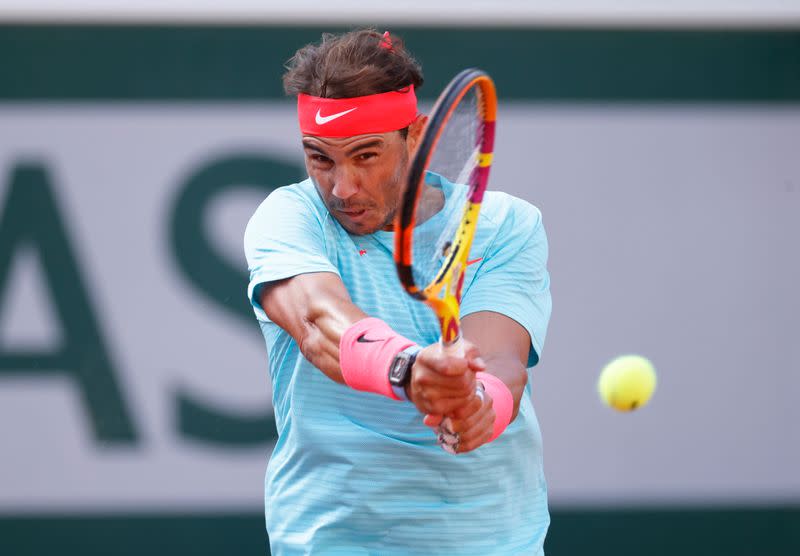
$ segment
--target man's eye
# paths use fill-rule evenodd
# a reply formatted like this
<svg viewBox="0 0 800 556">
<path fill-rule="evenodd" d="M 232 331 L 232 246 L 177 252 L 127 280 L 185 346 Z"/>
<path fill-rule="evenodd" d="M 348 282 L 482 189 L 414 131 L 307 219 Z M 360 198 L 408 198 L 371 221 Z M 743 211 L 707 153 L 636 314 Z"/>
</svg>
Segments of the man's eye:
<svg viewBox="0 0 800 556">
<path fill-rule="evenodd" d="M 316 154 L 311 156 L 312 161 L 316 163 L 323 164 L 327 164 L 331 162 L 331 160 L 327 157 L 322 155 Z"/>
<path fill-rule="evenodd" d="M 366 161 L 371 159 L 377 156 L 377 153 L 372 152 L 368 152 L 366 153 L 362 153 L 357 156 L 358 160 L 361 161 Z"/>
</svg>

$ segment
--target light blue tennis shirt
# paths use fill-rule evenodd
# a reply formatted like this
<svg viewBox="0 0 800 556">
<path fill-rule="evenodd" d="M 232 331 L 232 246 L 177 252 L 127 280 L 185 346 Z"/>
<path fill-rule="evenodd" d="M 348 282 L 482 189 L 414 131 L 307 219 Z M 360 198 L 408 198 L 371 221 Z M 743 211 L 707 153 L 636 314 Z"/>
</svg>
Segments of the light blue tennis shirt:
<svg viewBox="0 0 800 556">
<path fill-rule="evenodd" d="M 437 318 L 427 306 L 407 295 L 398 281 L 392 256 L 393 233 L 382 231 L 362 236 L 350 235 L 328 212 L 310 179 L 275 190 L 258 208 L 246 228 L 244 242 L 250 273 L 248 293 L 266 341 L 273 392 L 273 402 L 279 436 L 267 469 L 265 484 L 266 525 L 274 555 L 430 555 L 543 554 L 543 543 L 549 522 L 540 430 L 531 401 L 529 380 L 518 416 L 498 439 L 471 452 L 454 456 L 443 451 L 413 404 L 350 389 L 331 380 L 306 360 L 289 334 L 270 321 L 258 303 L 258 288 L 264 283 L 312 272 L 329 272 L 340 276 L 354 303 L 371 316 L 385 320 L 395 331 L 424 346 L 437 342 L 440 334 Z M 529 203 L 500 192 L 486 192 L 464 286 L 462 316 L 479 311 L 495 311 L 516 320 L 529 332 L 532 344 L 528 364 L 534 366 L 541 351 L 551 310 L 546 239 L 539 211 Z M 448 201 L 457 187 L 435 175 L 428 176 L 429 184 L 442 188 Z M 443 209 L 428 222 L 461 208 L 447 201 Z"/>
</svg>

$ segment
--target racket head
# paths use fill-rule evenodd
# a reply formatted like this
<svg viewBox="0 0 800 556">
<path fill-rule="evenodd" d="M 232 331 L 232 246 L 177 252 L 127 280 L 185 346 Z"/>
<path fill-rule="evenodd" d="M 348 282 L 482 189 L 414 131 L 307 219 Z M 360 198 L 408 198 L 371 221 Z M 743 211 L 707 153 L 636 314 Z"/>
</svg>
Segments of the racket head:
<svg viewBox="0 0 800 556">
<path fill-rule="evenodd" d="M 410 295 L 429 304 L 439 318 L 444 346 L 453 345 L 460 337 L 459 309 L 467 260 L 477 224 L 480 207 L 487 184 L 493 154 L 497 100 L 494 82 L 485 72 L 471 67 L 459 73 L 442 92 L 431 113 L 410 166 L 406 185 L 395 220 L 395 239 L 394 258 L 400 282 Z"/>
</svg>

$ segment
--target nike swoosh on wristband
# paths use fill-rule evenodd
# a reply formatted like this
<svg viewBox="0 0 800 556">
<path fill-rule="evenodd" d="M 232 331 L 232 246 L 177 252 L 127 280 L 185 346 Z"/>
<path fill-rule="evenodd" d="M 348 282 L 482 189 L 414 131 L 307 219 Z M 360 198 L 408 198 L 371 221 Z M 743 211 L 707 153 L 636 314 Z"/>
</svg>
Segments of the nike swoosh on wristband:
<svg viewBox="0 0 800 556">
<path fill-rule="evenodd" d="M 329 122 L 347 114 L 357 109 L 357 106 L 348 110 L 326 116 L 322 116 L 319 108 L 315 116 L 315 121 L 317 125 L 323 125 Z"/>
<path fill-rule="evenodd" d="M 380 342 L 386 340 L 384 339 L 369 339 L 365 338 L 366 334 L 362 334 L 355 340 L 359 343 L 367 343 Z"/>
</svg>

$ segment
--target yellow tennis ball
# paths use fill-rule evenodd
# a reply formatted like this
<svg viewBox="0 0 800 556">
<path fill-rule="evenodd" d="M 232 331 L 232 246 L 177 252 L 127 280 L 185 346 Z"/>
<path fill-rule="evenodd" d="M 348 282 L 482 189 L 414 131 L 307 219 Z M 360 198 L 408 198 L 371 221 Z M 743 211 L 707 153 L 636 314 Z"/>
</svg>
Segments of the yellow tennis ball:
<svg viewBox="0 0 800 556">
<path fill-rule="evenodd" d="M 604 367 L 600 375 L 597 386 L 601 399 L 609 406 L 620 411 L 630 411 L 643 406 L 648 402 L 655 389 L 657 380 L 654 367 L 648 359 L 637 355 L 626 355 L 615 358 Z"/>
</svg>

